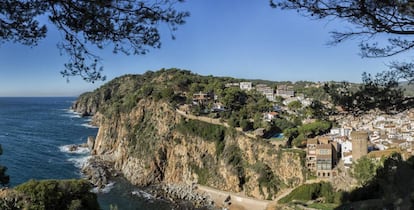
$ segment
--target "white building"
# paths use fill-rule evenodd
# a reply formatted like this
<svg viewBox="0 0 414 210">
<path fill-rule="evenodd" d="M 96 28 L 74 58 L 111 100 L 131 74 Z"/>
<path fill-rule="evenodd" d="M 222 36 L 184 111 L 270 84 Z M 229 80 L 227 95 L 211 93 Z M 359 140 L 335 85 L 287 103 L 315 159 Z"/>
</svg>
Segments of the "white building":
<svg viewBox="0 0 414 210">
<path fill-rule="evenodd" d="M 352 151 L 352 142 L 348 140 L 347 140 L 341 143 L 341 155 L 343 158 L 344 153 L 348 153 Z"/>
<path fill-rule="evenodd" d="M 332 128 L 330 132 L 330 134 L 335 135 L 344 136 L 348 136 L 349 138 L 351 131 L 351 129 L 347 128 Z"/>
<path fill-rule="evenodd" d="M 252 82 L 240 82 L 240 88 L 241 90 L 245 90 L 250 91 L 252 88 Z"/>
</svg>

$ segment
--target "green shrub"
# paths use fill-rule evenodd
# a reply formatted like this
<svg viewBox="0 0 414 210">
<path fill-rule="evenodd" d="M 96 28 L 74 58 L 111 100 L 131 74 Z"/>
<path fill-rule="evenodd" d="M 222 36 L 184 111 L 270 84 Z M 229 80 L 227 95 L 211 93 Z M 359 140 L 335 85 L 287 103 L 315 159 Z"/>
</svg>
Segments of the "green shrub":
<svg viewBox="0 0 414 210">
<path fill-rule="evenodd" d="M 198 167 L 198 166 L 194 164 L 190 164 L 190 166 L 194 173 L 196 173 L 198 177 L 198 183 L 202 185 L 207 185 L 210 176 L 209 172 L 209 169 L 204 167 Z"/>
<path fill-rule="evenodd" d="M 216 125 L 196 120 L 187 120 L 189 121 L 182 120 L 177 126 L 177 130 L 184 134 L 193 136 L 197 136 L 208 141 L 212 141 L 215 143 L 216 151 L 216 157 L 219 157 L 223 152 L 225 145 L 225 137 L 227 130 L 226 128 L 220 125 Z"/>
<path fill-rule="evenodd" d="M 258 181 L 259 185 L 259 189 L 261 194 L 264 195 L 264 193 L 263 188 L 267 190 L 268 195 L 267 199 L 272 199 L 273 195 L 276 194 L 279 189 L 279 187 L 281 183 L 279 179 L 273 172 L 269 166 L 263 163 L 259 162 L 258 162 L 253 166 L 253 168 L 259 175 Z"/>
<path fill-rule="evenodd" d="M 290 194 L 279 200 L 280 203 L 286 203 L 290 202 L 294 200 L 301 200 L 303 201 L 314 200 L 318 198 L 325 198 L 325 202 L 330 203 L 334 202 L 335 198 L 335 192 L 332 187 L 330 183 L 326 182 L 321 182 L 319 183 L 307 184 L 300 186 L 292 191 Z"/>
<path fill-rule="evenodd" d="M 228 146 L 224 149 L 223 156 L 224 159 L 227 160 L 227 164 L 231 165 L 235 171 L 239 179 L 239 187 L 242 188 L 246 181 L 245 171 L 243 162 L 244 163 L 241 150 L 237 145 L 233 144 Z"/>
<path fill-rule="evenodd" d="M 58 209 L 81 209 L 96 210 L 100 209 L 98 204 L 96 195 L 90 192 L 91 184 L 85 180 L 49 180 L 39 181 L 31 180 L 16 187 L 15 190 L 23 194 L 30 199 L 25 209 L 41 210 Z"/>
</svg>

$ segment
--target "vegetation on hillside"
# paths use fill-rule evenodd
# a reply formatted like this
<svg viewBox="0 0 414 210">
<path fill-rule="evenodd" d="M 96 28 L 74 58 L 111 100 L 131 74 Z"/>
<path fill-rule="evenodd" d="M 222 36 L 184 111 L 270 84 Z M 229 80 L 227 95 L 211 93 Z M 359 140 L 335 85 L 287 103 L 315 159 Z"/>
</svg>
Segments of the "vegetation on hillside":
<svg viewBox="0 0 414 210">
<path fill-rule="evenodd" d="M 327 121 L 317 121 L 308 124 L 304 124 L 298 127 L 294 127 L 290 128 L 284 130 L 284 135 L 294 147 L 302 147 L 306 146 L 306 141 L 308 138 L 312 138 L 329 132 L 332 126 L 331 122 Z"/>
<path fill-rule="evenodd" d="M 80 97 L 80 101 L 88 99 L 90 103 L 97 104 L 99 111 L 109 118 L 116 116 L 122 113 L 129 113 L 141 99 L 148 98 L 159 101 L 164 101 L 170 104 L 172 108 L 178 108 L 184 104 L 189 105 L 189 113 L 197 116 L 201 115 L 214 118 L 218 118 L 232 127 L 239 127 L 244 131 L 254 130 L 258 128 L 265 128 L 265 137 L 270 137 L 276 133 L 281 133 L 288 128 L 294 128 L 302 125 L 302 121 L 306 119 L 317 119 L 326 120 L 328 115 L 331 111 L 325 104 L 314 98 L 312 102 L 309 106 L 305 106 L 296 101 L 291 102 L 287 106 L 283 104 L 283 98 L 277 98 L 274 102 L 268 101 L 263 94 L 255 90 L 248 91 L 242 90 L 238 87 L 226 87 L 226 84 L 237 83 L 245 80 L 226 77 L 203 76 L 191 73 L 190 71 L 175 69 L 162 70 L 154 72 L 149 71 L 142 75 L 127 75 L 111 81 L 101 87 L 94 92 L 85 94 Z M 308 97 L 314 97 L 322 99 L 328 98 L 321 86 L 314 83 L 306 82 L 299 82 L 291 85 L 299 91 Z M 193 102 L 193 95 L 200 92 L 210 94 L 212 98 L 206 102 L 200 103 Z M 275 111 L 277 106 L 278 116 L 271 121 L 264 121 L 264 113 Z M 283 83 L 266 81 L 269 87 L 276 87 L 282 84 L 292 84 L 287 82 Z M 223 108 L 217 112 L 212 108 L 219 103 Z M 281 111 L 279 107 L 284 107 L 289 111 Z M 308 88 L 313 89 L 307 93 Z"/>
<path fill-rule="evenodd" d="M 320 200 L 324 203 L 340 203 L 341 199 L 341 193 L 335 192 L 335 191 L 332 186 L 329 182 L 319 182 L 321 183 L 305 184 L 295 189 L 288 195 L 279 200 L 279 203 L 288 203 L 295 200 L 300 201 Z"/>
<path fill-rule="evenodd" d="M 85 180 L 50 180 L 38 181 L 32 180 L 15 187 L 14 189 L 3 191 L 0 197 L 0 208 L 6 210 L 22 209 L 35 210 L 47 210 L 51 209 L 74 210 L 78 209 L 99 210 L 100 208 L 97 199 L 96 194 L 90 192 L 91 188 L 91 184 Z"/>
<path fill-rule="evenodd" d="M 233 136 L 237 131 L 233 128 L 240 127 L 243 132 L 250 132 L 258 128 L 264 128 L 267 133 L 283 133 L 289 144 L 296 147 L 304 147 L 307 138 L 311 138 L 328 133 L 333 123 L 328 120 L 327 116 L 335 112 L 328 101 L 313 100 L 307 104 L 296 101 L 285 103 L 279 98 L 272 102 L 268 101 L 265 96 L 255 90 L 246 91 L 236 87 L 226 86 L 226 84 L 240 82 L 244 80 L 225 77 L 202 76 L 183 70 L 172 69 L 154 72 L 149 71 L 142 75 L 129 75 L 113 80 L 95 91 L 82 96 L 80 100 L 91 100 L 96 102 L 99 112 L 109 118 L 118 116 L 123 113 L 128 113 L 135 108 L 139 101 L 143 99 L 148 99 L 166 104 L 172 109 L 182 109 L 183 113 L 214 118 L 218 118 L 218 122 L 227 123 L 229 127 L 188 119 L 169 125 L 185 136 L 198 137 L 215 144 L 216 154 L 204 154 L 202 163 L 190 164 L 190 169 L 198 175 L 199 183 L 205 184 L 216 183 L 220 176 L 211 164 L 218 160 L 222 160 L 227 165 L 234 175 L 238 177 L 240 190 L 249 178 L 246 173 L 253 171 L 257 174 L 260 190 L 263 195 L 274 195 L 279 189 L 281 183 L 277 176 L 270 170 L 271 164 L 262 163 L 255 165 L 248 164 L 239 145 L 226 141 L 226 136 Z M 398 89 L 388 88 L 394 84 L 366 75 L 365 83 L 361 85 L 342 83 L 332 83 L 325 85 L 300 82 L 298 88 L 304 95 L 308 88 L 312 89 L 308 95 L 319 95 L 319 99 L 323 100 L 327 98 L 337 105 L 352 107 L 359 106 L 359 110 L 368 110 L 372 108 L 381 108 L 385 102 L 393 102 L 392 97 L 399 98 Z M 156 143 L 161 137 L 151 135 L 158 129 L 155 123 L 151 121 L 151 113 L 146 112 L 138 125 L 125 124 L 131 132 L 128 137 L 131 155 L 156 159 L 162 161 L 166 158 L 166 151 L 157 149 Z M 193 95 L 199 92 L 213 94 L 217 96 L 206 101 L 200 102 L 193 101 Z M 370 183 L 371 178 L 357 167 L 353 174 L 361 180 L 360 184 Z M 262 114 L 277 110 L 276 116 L 269 121 L 265 121 Z M 212 109 L 216 102 L 224 105 L 225 109 L 218 111 Z M 181 138 L 171 139 L 175 144 L 180 144 Z M 115 131 L 108 131 L 108 135 L 116 136 Z M 270 154 L 279 154 L 274 151 L 266 150 Z M 368 167 L 372 171 L 378 168 Z M 356 102 L 363 101 L 363 106 Z M 320 91 L 326 91 L 327 96 Z M 271 81 L 267 85 L 272 86 Z M 360 165 L 364 169 L 366 165 Z"/>
</svg>

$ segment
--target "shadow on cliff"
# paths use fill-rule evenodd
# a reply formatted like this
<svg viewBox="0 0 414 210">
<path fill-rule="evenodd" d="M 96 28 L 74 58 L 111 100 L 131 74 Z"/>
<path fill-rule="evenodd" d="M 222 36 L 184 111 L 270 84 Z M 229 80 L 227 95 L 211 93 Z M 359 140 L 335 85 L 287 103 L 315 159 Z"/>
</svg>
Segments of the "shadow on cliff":
<svg viewBox="0 0 414 210">
<path fill-rule="evenodd" d="M 400 154 L 395 153 L 386 159 L 385 158 L 383 165 L 377 169 L 375 177 L 365 185 L 354 190 L 343 194 L 342 201 L 343 204 L 336 208 L 337 210 L 350 209 L 414 209 L 414 157 L 410 157 L 407 161 L 403 161 Z"/>
</svg>

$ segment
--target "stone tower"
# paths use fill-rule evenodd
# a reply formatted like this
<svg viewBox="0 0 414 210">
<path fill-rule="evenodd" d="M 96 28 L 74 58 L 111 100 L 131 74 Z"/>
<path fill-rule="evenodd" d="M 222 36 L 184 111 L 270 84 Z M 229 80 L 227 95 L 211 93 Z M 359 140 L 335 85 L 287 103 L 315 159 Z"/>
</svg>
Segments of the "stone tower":
<svg viewBox="0 0 414 210">
<path fill-rule="evenodd" d="M 367 155 L 368 151 L 368 132 L 364 131 L 352 131 L 351 135 L 352 141 L 352 158 L 353 162 L 354 162 L 361 158 L 362 156 Z"/>
</svg>

